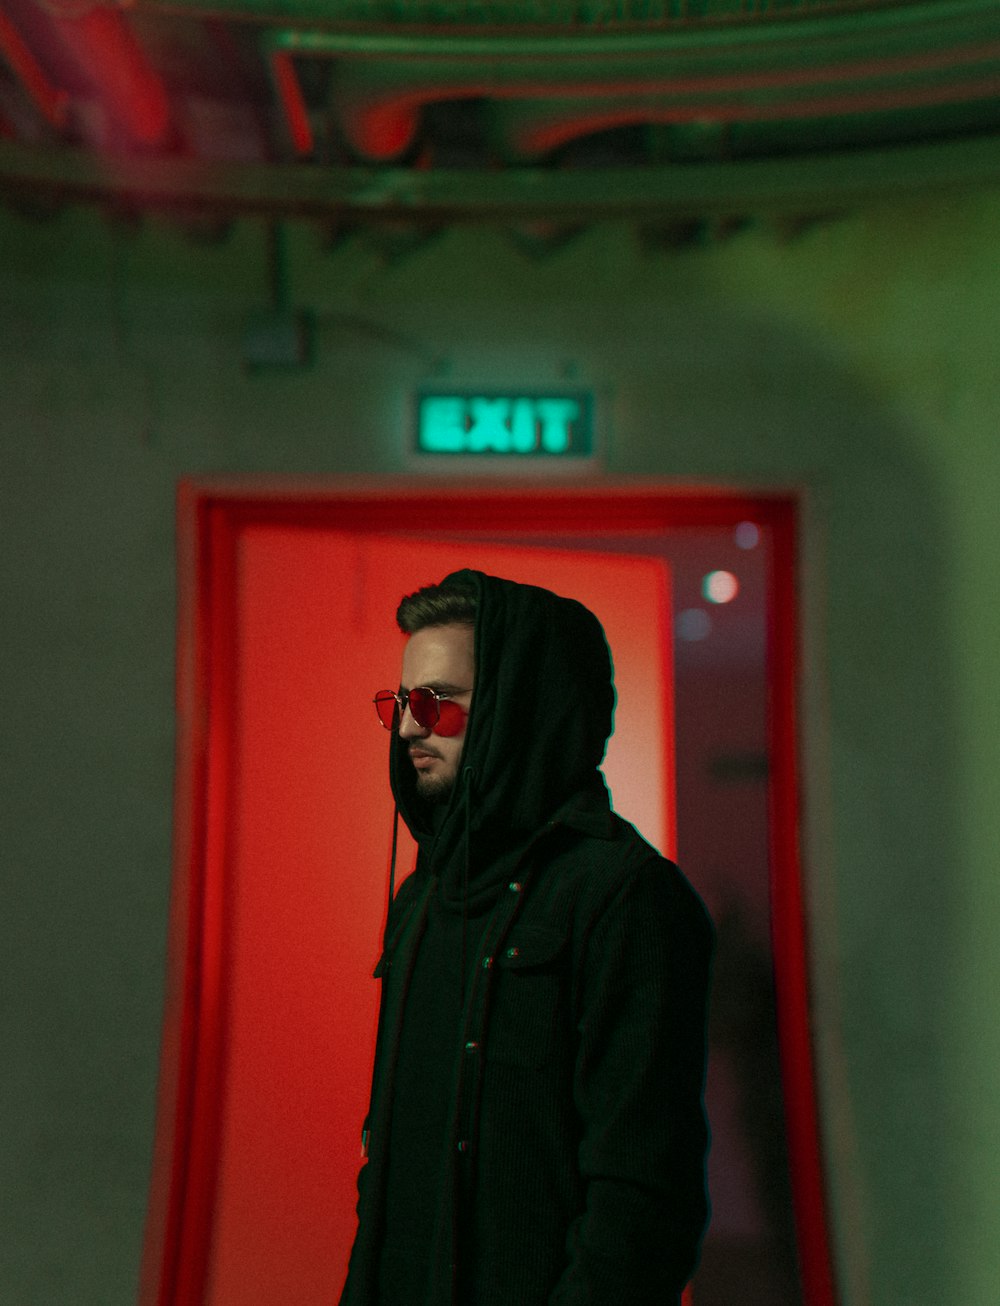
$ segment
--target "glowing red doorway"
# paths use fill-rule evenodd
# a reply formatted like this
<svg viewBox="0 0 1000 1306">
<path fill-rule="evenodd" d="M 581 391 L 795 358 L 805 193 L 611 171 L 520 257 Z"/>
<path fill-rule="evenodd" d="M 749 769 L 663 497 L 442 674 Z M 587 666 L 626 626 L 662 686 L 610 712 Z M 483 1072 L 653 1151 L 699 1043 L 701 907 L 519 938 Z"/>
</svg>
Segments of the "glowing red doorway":
<svg viewBox="0 0 1000 1306">
<path fill-rule="evenodd" d="M 143 1281 L 143 1306 L 250 1306 L 279 1299 L 326 1303 L 337 1292 L 365 1093 L 375 986 L 365 982 L 381 915 L 388 806 L 356 795 L 384 790 L 378 728 L 356 712 L 380 677 L 394 684 L 399 650 L 389 624 L 398 594 L 467 562 L 589 598 L 570 578 L 581 558 L 533 552 L 532 574 L 512 570 L 477 538 L 577 537 L 592 550 L 585 573 L 606 578 L 608 593 L 633 594 L 643 582 L 660 661 L 661 702 L 669 706 L 669 675 L 661 664 L 666 646 L 662 570 L 652 560 L 622 558 L 622 537 L 754 519 L 769 522 L 777 540 L 771 649 L 775 964 L 781 970 L 782 1040 L 800 1247 L 811 1306 L 831 1303 L 805 1011 L 805 973 L 795 835 L 793 515 L 788 501 L 724 495 L 564 490 L 559 495 L 472 489 L 435 499 L 413 484 L 379 493 L 320 491 L 254 493 L 217 486 L 186 487 L 182 495 L 182 596 L 180 632 L 178 834 L 171 958 L 176 1003 L 167 1011 L 155 1173 Z M 315 812 L 330 812 L 331 781 L 379 865 L 359 876 L 331 877 L 329 840 Z M 376 625 L 386 661 L 377 673 L 362 641 L 332 642 L 333 614 L 358 626 Z M 620 807 L 668 851 L 672 850 L 673 806 L 652 815 L 621 802 L 622 782 L 611 776 Z M 672 794 L 670 751 L 654 739 L 647 748 L 653 792 Z M 590 595 L 606 624 L 621 678 L 624 641 Z M 463 542 L 422 544 L 430 516 L 437 532 L 456 533 Z M 605 534 L 620 553 L 593 557 L 593 540 Z M 306 702 L 317 715 L 306 734 L 296 720 Z M 422 564 L 412 583 L 404 577 L 409 561 Z M 291 884 L 287 849 L 298 839 Z M 661 717 L 658 740 L 671 738 Z"/>
</svg>

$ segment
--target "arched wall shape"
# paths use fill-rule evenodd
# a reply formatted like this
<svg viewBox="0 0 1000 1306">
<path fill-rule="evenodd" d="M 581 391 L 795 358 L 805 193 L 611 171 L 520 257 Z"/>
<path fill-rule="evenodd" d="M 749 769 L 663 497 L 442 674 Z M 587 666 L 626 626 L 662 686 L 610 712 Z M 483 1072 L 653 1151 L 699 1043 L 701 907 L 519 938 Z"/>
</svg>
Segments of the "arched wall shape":
<svg viewBox="0 0 1000 1306">
<path fill-rule="evenodd" d="M 176 863 L 170 939 L 171 993 L 165 1021 L 156 1153 L 141 1295 L 142 1306 L 226 1306 L 232 1298 L 219 1291 L 219 1256 L 247 1254 L 247 1246 L 224 1246 L 217 1220 L 220 1199 L 241 1190 L 227 1141 L 226 1076 L 234 1058 L 249 1055 L 227 1003 L 227 984 L 239 959 L 232 926 L 239 831 L 248 825 L 238 781 L 241 695 L 249 689 L 268 700 L 265 711 L 280 712 L 281 686 L 268 684 L 266 668 L 249 669 L 239 649 L 246 558 L 260 532 L 314 531 L 395 542 L 426 534 L 429 502 L 436 530 L 465 538 L 578 537 L 590 550 L 601 533 L 620 541 L 677 529 L 729 525 L 751 518 L 767 525 L 772 534 L 769 643 L 770 809 L 774 959 L 788 1140 L 804 1298 L 809 1306 L 830 1306 L 834 1301 L 818 1140 L 808 1016 L 808 983 L 798 855 L 796 705 L 795 503 L 789 498 L 644 486 L 540 489 L 383 484 L 377 489 L 309 483 L 300 485 L 191 483 L 181 488 Z M 258 1014 L 280 1021 L 281 1003 L 303 997 L 278 987 Z M 285 759 L 282 791 L 293 813 L 298 779 Z M 367 1091 L 366 1049 L 356 1050 L 358 1093 Z M 280 550 L 271 553 L 271 587 L 282 587 Z M 307 966 L 298 977 L 307 987 L 322 984 L 322 973 Z M 280 1207 L 282 1165 L 275 1153 L 270 1169 Z M 306 1217 L 323 1219 L 324 1195 L 316 1193 Z M 672 814 L 664 820 L 664 846 L 672 847 Z M 661 788 L 671 789 L 667 749 Z M 368 598 L 360 586 L 350 601 L 364 605 Z M 345 1119 L 358 1114 L 355 1102 L 345 1107 Z M 345 679 L 354 679 L 359 669 L 346 667 Z M 269 905 L 280 912 L 280 891 Z M 246 675 L 264 676 L 247 686 Z"/>
</svg>

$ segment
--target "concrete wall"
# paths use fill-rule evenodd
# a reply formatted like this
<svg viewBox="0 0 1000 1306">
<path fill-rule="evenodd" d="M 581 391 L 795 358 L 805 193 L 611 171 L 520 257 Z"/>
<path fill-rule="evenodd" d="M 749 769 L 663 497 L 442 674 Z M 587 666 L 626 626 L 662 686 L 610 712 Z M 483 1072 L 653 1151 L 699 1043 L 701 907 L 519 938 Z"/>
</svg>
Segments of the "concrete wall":
<svg viewBox="0 0 1000 1306">
<path fill-rule="evenodd" d="M 600 225 L 546 260 L 531 260 L 492 229 L 456 230 L 400 260 L 356 237 L 329 249 L 310 226 L 292 229 L 292 297 L 319 314 L 317 363 L 305 373 L 246 375 L 240 360 L 245 315 L 266 303 L 265 233 L 248 220 L 219 244 L 197 245 L 159 221 L 131 230 L 79 209 L 44 222 L 0 212 L 0 494 L 3 669 L 0 912 L 4 1072 L 0 1077 L 0 1300 L 21 1306 L 123 1306 L 134 1301 L 152 1134 L 169 876 L 172 765 L 173 499 L 177 477 L 211 471 L 386 475 L 405 471 L 400 442 L 413 389 L 424 381 L 555 384 L 568 376 L 606 397 L 607 474 L 801 487 L 805 494 L 807 848 L 820 1076 L 844 1306 L 993 1306 L 1000 1269 L 993 1215 L 1000 1174 L 998 883 L 1000 737 L 996 660 L 1000 629 L 996 574 L 1000 193 L 979 193 L 870 209 L 790 237 L 762 224 L 718 246 L 644 253 L 627 225 Z"/>
</svg>

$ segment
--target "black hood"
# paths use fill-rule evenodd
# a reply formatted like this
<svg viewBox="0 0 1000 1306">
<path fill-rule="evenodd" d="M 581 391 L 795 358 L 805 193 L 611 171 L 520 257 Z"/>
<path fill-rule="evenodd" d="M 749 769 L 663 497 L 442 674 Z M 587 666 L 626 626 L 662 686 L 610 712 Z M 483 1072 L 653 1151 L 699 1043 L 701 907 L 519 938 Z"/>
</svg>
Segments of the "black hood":
<svg viewBox="0 0 1000 1306">
<path fill-rule="evenodd" d="M 596 791 L 608 802 L 600 767 L 612 728 L 615 697 L 611 656 L 599 620 L 580 603 L 543 589 L 463 569 L 444 579 L 475 586 L 479 602 L 475 633 L 475 683 L 458 780 L 447 806 L 431 806 L 417 795 L 414 770 L 404 741 L 394 734 L 390 754 L 390 779 L 399 811 L 421 848 L 420 865 L 440 878 L 447 898 L 458 898 L 467 851 L 471 891 L 481 891 L 501 874 L 510 854 L 522 847 L 575 796 Z"/>
</svg>

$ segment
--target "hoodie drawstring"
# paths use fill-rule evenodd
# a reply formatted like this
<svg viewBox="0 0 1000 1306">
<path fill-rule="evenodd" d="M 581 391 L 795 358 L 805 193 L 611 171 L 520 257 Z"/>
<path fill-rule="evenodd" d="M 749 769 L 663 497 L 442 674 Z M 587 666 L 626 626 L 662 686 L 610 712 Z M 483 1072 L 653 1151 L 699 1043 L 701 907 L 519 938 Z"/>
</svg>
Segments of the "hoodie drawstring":
<svg viewBox="0 0 1000 1306">
<path fill-rule="evenodd" d="M 391 908 L 395 892 L 395 874 L 397 857 L 398 839 L 399 811 L 398 805 L 394 806 L 394 814 L 388 890 L 388 906 Z"/>
</svg>

